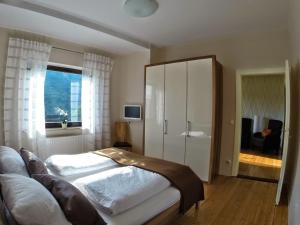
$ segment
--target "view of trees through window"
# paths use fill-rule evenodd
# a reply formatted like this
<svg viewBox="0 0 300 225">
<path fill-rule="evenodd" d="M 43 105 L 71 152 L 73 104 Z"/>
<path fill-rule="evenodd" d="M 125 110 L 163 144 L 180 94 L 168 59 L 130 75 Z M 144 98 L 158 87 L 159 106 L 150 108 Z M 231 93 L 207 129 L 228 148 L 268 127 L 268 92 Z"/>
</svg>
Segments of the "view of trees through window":
<svg viewBox="0 0 300 225">
<path fill-rule="evenodd" d="M 45 118 L 46 122 L 62 122 L 65 118 L 69 122 L 81 122 L 81 73 L 74 73 L 67 71 L 61 71 L 48 68 L 46 75 L 45 84 Z M 65 114 L 61 112 L 67 113 Z"/>
</svg>

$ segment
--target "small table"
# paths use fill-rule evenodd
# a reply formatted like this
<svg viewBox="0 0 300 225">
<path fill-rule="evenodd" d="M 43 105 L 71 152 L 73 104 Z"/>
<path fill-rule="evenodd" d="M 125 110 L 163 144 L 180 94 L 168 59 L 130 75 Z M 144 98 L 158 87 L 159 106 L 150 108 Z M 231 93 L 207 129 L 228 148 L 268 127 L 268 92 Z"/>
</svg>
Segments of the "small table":
<svg viewBox="0 0 300 225">
<path fill-rule="evenodd" d="M 126 142 L 117 142 L 112 146 L 114 147 L 122 149 L 128 151 L 132 151 L 132 145 L 130 143 Z"/>
</svg>

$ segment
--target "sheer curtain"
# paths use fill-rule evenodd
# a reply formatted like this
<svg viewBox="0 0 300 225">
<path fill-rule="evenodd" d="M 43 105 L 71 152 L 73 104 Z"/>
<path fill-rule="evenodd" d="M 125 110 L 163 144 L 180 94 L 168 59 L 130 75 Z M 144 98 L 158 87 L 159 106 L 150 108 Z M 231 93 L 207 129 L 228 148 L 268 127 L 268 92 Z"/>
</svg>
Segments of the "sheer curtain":
<svg viewBox="0 0 300 225">
<path fill-rule="evenodd" d="M 82 110 L 81 108 L 82 116 L 82 127 L 85 133 L 86 146 L 86 150 L 89 151 L 106 147 L 110 147 L 111 143 L 110 116 L 110 77 L 113 65 L 113 62 L 110 58 L 90 53 L 85 53 L 84 56 L 83 70 L 82 81 Z"/>
<path fill-rule="evenodd" d="M 7 60 L 5 76 L 4 101 L 4 128 L 5 132 L 4 136 L 5 140 L 5 145 L 10 146 L 16 149 L 23 147 L 27 148 L 39 155 L 38 146 L 45 134 L 45 120 L 44 97 L 44 84 L 47 65 L 51 50 L 51 46 L 45 43 L 41 43 L 34 41 L 25 40 L 16 38 L 9 38 Z"/>
</svg>

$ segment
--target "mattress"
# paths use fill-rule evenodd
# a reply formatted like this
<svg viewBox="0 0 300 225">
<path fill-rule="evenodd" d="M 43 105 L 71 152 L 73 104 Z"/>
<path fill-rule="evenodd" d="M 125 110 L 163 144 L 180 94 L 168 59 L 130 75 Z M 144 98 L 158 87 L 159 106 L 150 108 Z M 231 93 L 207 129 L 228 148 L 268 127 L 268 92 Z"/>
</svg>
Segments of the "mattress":
<svg viewBox="0 0 300 225">
<path fill-rule="evenodd" d="M 141 225 L 152 219 L 154 217 L 158 215 L 165 210 L 171 207 L 175 204 L 180 201 L 180 193 L 175 187 L 170 187 L 165 190 L 145 201 L 137 206 L 126 211 L 121 214 L 114 216 L 110 216 L 106 214 L 102 211 L 98 209 L 98 212 L 107 223 L 107 225 Z"/>
</svg>

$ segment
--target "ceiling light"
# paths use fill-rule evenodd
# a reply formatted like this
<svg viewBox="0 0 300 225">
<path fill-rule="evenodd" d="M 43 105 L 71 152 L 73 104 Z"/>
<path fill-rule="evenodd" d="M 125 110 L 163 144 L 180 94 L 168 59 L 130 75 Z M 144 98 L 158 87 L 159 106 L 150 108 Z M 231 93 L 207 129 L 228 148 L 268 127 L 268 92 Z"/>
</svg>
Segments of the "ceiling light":
<svg viewBox="0 0 300 225">
<path fill-rule="evenodd" d="M 155 13 L 155 12 L 158 8 L 158 2 L 155 0 L 126 0 L 123 7 L 124 7 L 124 10 L 130 15 L 134 17 L 147 17 Z"/>
</svg>

